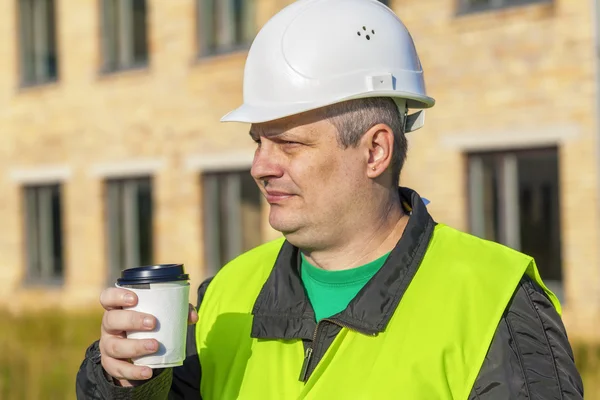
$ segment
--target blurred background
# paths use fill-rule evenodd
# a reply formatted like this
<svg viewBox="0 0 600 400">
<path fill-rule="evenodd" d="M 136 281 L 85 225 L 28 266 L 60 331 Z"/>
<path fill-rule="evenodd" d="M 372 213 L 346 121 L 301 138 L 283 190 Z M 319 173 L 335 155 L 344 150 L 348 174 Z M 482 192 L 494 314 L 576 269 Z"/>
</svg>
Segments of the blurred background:
<svg viewBox="0 0 600 400">
<path fill-rule="evenodd" d="M 185 263 L 194 287 L 239 253 L 279 235 L 267 225 L 267 206 L 249 174 L 254 147 L 246 125 L 218 123 L 221 116 L 241 104 L 243 67 L 247 50 L 257 30 L 290 0 L 0 0 L 0 182 L 0 399 L 74 399 L 74 378 L 87 346 L 99 336 L 100 307 L 97 296 L 127 267 L 153 263 Z M 598 0 L 390 0 L 384 2 L 397 12 L 414 37 L 424 69 L 428 91 L 438 102 L 427 114 L 425 129 L 409 134 L 409 158 L 400 181 L 431 201 L 430 210 L 436 220 L 535 256 L 543 278 L 562 300 L 565 322 L 586 387 L 586 399 L 600 399 L 600 160 L 599 121 L 600 99 Z"/>
</svg>

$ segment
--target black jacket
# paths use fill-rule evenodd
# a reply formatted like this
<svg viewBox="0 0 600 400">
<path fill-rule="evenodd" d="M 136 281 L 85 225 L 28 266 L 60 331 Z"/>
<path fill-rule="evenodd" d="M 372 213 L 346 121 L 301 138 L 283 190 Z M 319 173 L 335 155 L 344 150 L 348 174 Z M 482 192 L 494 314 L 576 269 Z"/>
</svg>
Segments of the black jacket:
<svg viewBox="0 0 600 400">
<path fill-rule="evenodd" d="M 314 312 L 307 298 L 298 272 L 299 250 L 286 242 L 282 248 L 272 272 L 260 293 L 253 309 L 252 337 L 274 339 L 303 339 L 305 346 L 313 348 L 312 357 L 306 366 L 306 377 L 310 376 L 316 365 L 343 325 L 366 334 L 383 331 L 423 258 L 435 224 L 418 194 L 407 189 L 400 190 L 412 213 L 404 234 L 384 265 L 342 312 L 317 325 L 314 318 Z M 527 277 L 523 277 L 499 324 L 485 360 L 471 393 L 468 399 L 583 399 L 583 384 L 574 363 L 572 351 L 561 319 L 541 288 Z M 201 370 L 196 348 L 194 326 L 188 330 L 187 357 L 183 366 L 156 372 L 153 379 L 135 388 L 119 388 L 105 378 L 101 367 L 97 341 L 89 347 L 77 377 L 76 390 L 78 399 L 198 399 Z M 198 308 L 210 281 L 206 280 L 198 289 Z M 298 366 L 299 375 L 302 366 Z"/>
</svg>

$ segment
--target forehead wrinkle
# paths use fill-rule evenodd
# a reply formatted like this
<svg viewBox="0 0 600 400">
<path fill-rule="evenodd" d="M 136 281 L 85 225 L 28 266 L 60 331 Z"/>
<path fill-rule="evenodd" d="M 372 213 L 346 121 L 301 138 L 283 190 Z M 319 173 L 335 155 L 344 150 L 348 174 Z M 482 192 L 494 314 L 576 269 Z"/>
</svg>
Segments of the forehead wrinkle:
<svg viewBox="0 0 600 400">
<path fill-rule="evenodd" d="M 293 136 L 296 132 L 292 131 L 297 127 L 290 124 L 286 124 L 286 126 L 266 127 L 262 125 L 253 126 L 250 131 L 250 135 L 254 137 L 274 138 L 275 137 L 284 138 L 289 136 Z"/>
<path fill-rule="evenodd" d="M 267 138 L 274 137 L 283 137 L 300 135 L 308 139 L 313 140 L 322 139 L 328 128 L 332 128 L 337 135 L 337 129 L 328 118 L 323 118 L 316 112 L 311 114 L 307 113 L 285 118 L 279 120 L 261 123 L 253 124 L 250 130 L 250 135 L 254 137 L 263 137 Z"/>
<path fill-rule="evenodd" d="M 250 129 L 250 135 L 256 137 L 271 137 L 280 135 L 284 133 L 284 131 L 282 131 L 276 127 L 270 126 L 269 127 L 270 123 L 261 123 L 257 124 L 253 124 Z"/>
</svg>

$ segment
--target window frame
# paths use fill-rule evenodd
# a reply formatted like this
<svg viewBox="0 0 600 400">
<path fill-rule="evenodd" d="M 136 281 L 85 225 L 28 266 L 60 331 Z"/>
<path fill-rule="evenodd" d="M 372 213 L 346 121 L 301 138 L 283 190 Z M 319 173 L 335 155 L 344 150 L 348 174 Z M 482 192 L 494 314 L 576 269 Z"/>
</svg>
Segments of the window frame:
<svg viewBox="0 0 600 400">
<path fill-rule="evenodd" d="M 242 206 L 244 193 L 244 179 L 248 179 L 245 183 L 252 184 L 255 189 L 258 203 L 259 224 L 256 228 L 259 232 L 259 243 L 263 243 L 263 198 L 258 187 L 251 176 L 249 168 L 224 168 L 215 170 L 200 171 L 199 180 L 202 187 L 202 224 L 203 238 L 202 242 L 203 250 L 203 261 L 207 274 L 214 275 L 230 260 L 248 250 L 245 246 L 244 236 L 245 230 Z M 223 196 L 225 199 L 227 211 L 224 224 L 223 222 Z M 224 244 L 224 235 L 228 235 Z"/>
<path fill-rule="evenodd" d="M 145 30 L 144 35 L 145 57 L 144 61 L 135 61 L 135 23 L 133 19 L 134 12 L 133 8 L 135 0 L 98 0 L 99 20 L 100 62 L 100 74 L 112 74 L 122 72 L 148 69 L 150 65 L 150 47 L 149 0 L 143 0 L 145 9 L 144 22 L 144 26 Z M 117 18 L 110 24 L 116 28 L 112 32 L 108 29 L 107 10 L 108 7 L 107 2 L 113 2 L 118 5 L 119 13 L 123 13 L 127 14 L 131 17 L 129 21 Z M 114 60 L 108 56 L 114 52 Z M 124 48 L 121 43 L 128 44 Z M 112 46 L 116 49 L 111 50 Z"/>
<path fill-rule="evenodd" d="M 457 15 L 483 13 L 488 12 L 492 12 L 500 10 L 531 5 L 538 4 L 548 4 L 553 3 L 553 0 L 489 0 L 489 5 L 470 5 L 468 0 L 457 0 Z"/>
<path fill-rule="evenodd" d="M 213 49 L 207 48 L 206 44 L 207 42 L 203 40 L 204 34 L 203 24 L 205 20 L 204 12 L 206 8 L 205 5 L 206 0 L 195 0 L 196 22 L 195 39 L 196 37 L 196 50 L 197 58 L 202 59 L 207 58 L 244 51 L 247 51 L 250 47 L 255 35 L 258 30 L 257 15 L 257 11 L 259 0 L 251 0 L 252 3 L 251 8 L 253 29 L 253 34 L 248 39 L 247 43 L 236 43 L 232 45 L 221 47 L 217 46 Z M 214 22 L 214 18 L 215 12 L 211 8 L 210 10 L 213 17 L 210 19 Z M 235 13 L 232 11 L 232 19 L 235 23 Z M 231 0 L 223 0 L 226 1 L 233 1 Z M 250 0 L 243 0 L 248 1 L 248 5 Z M 235 29 L 233 34 L 235 36 Z"/>
<path fill-rule="evenodd" d="M 64 191 L 62 182 L 46 182 L 44 183 L 28 183 L 21 186 L 21 212 L 23 231 L 23 247 L 25 266 L 23 277 L 23 286 L 31 286 L 61 287 L 65 284 L 66 264 L 65 222 Z M 58 221 L 55 220 L 54 207 L 54 194 L 58 199 Z M 58 240 L 59 256 L 57 261 L 54 253 L 57 240 L 56 235 L 56 223 L 58 227 Z M 41 230 L 49 230 L 53 233 L 51 235 L 43 234 Z M 44 218 L 39 218 L 42 212 L 50 213 Z M 43 196 L 47 204 L 41 204 Z M 35 215 L 29 213 L 33 207 Z M 45 257 L 39 254 L 46 252 Z M 40 238 L 45 244 L 40 243 Z M 60 263 L 57 268 L 56 262 Z M 58 270 L 58 275 L 54 272 Z"/>
<path fill-rule="evenodd" d="M 156 237 L 154 229 L 155 217 L 154 181 L 152 176 L 145 175 L 128 177 L 107 178 L 103 181 L 104 189 L 103 199 L 104 203 L 106 255 L 107 259 L 107 271 L 106 278 L 109 284 L 114 284 L 115 279 L 119 277 L 123 269 L 150 264 L 154 263 L 156 247 L 155 243 Z M 141 243 L 142 237 L 139 216 L 140 212 L 139 195 L 139 187 L 146 183 L 149 187 L 150 212 L 149 221 L 150 228 L 148 232 L 149 238 L 149 250 L 148 259 L 145 263 Z M 112 207 L 115 203 L 119 206 L 116 209 Z"/>
<path fill-rule="evenodd" d="M 35 17 L 41 18 L 39 14 L 42 12 L 35 13 L 36 7 L 41 8 L 39 0 L 16 0 L 15 14 L 16 12 L 18 66 L 19 86 L 25 88 L 47 85 L 55 83 L 60 80 L 60 67 L 59 56 L 60 52 L 58 36 L 59 30 L 59 21 L 57 0 L 44 0 L 52 5 L 51 18 L 53 22 L 53 30 L 51 35 L 36 33 L 35 30 L 36 24 Z M 25 42 L 30 40 L 25 38 L 25 33 L 23 5 L 26 2 L 31 3 L 31 20 L 30 22 L 33 36 L 30 41 L 32 48 L 33 79 L 28 78 L 26 71 L 26 63 L 28 49 Z M 46 64 L 46 70 L 42 72 L 42 67 L 45 63 L 36 58 L 50 57 L 49 47 L 54 47 L 54 75 L 51 74 L 51 66 Z M 44 56 L 35 55 L 35 47 L 44 46 L 46 50 Z M 36 36 L 40 36 L 44 38 L 46 43 L 36 45 Z M 51 29 L 46 26 L 42 30 L 46 30 Z M 43 24 L 48 24 L 46 20 Z M 53 45 L 50 44 L 51 40 Z"/>
<path fill-rule="evenodd" d="M 471 234 L 512 247 L 522 252 L 523 240 L 521 233 L 519 187 L 520 179 L 518 166 L 519 156 L 556 155 L 558 200 L 557 209 L 559 240 L 563 240 L 560 225 L 562 211 L 560 199 L 560 147 L 556 145 L 527 148 L 513 148 L 497 149 L 488 151 L 480 150 L 467 151 L 465 155 L 466 173 L 466 189 L 467 225 Z M 473 168 L 473 163 L 486 157 L 493 160 L 495 172 L 500 176 L 495 188 L 499 191 L 495 198 L 498 216 L 498 225 L 493 227 L 499 236 L 492 239 L 486 237 L 485 221 L 477 221 L 475 214 L 485 215 L 485 211 L 479 207 L 483 206 L 483 198 L 474 202 L 476 188 L 474 182 L 484 176 L 473 177 L 473 172 L 479 168 Z M 557 296 L 559 300 L 564 301 L 563 291 L 565 276 L 563 257 L 565 253 L 560 249 L 561 258 L 559 262 L 561 273 L 561 279 L 551 279 L 542 277 L 545 283 Z M 503 204 L 511 201 L 506 201 L 505 194 L 517 204 Z M 544 270 L 544 265 L 538 265 L 539 269 Z M 482 194 L 485 189 L 479 189 Z M 511 188 L 511 183 L 516 185 Z M 479 171 L 483 171 L 482 167 Z"/>
</svg>

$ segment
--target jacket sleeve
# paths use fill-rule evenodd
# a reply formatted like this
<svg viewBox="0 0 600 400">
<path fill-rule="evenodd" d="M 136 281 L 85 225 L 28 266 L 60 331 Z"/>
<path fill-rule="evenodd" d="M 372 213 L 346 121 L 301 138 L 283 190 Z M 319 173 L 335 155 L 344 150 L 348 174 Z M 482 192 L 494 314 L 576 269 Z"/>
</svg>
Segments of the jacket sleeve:
<svg viewBox="0 0 600 400">
<path fill-rule="evenodd" d="M 499 325 L 468 400 L 525 399 L 583 399 L 583 387 L 582 380 L 576 366 L 565 328 L 559 315 L 541 288 L 528 277 L 523 277 Z"/>
<path fill-rule="evenodd" d="M 83 362 L 76 377 L 76 395 L 79 400 L 127 400 L 131 399 L 160 400 L 176 400 L 192 398 L 200 399 L 200 384 L 201 374 L 195 339 L 195 326 L 188 326 L 186 346 L 186 358 L 182 366 L 178 367 L 155 371 L 154 377 L 139 386 L 126 388 L 117 386 L 106 377 L 100 361 L 100 354 L 97 340 L 88 348 Z M 207 288 L 212 278 L 203 281 L 198 290 L 198 297 L 197 310 L 199 308 Z"/>
</svg>

